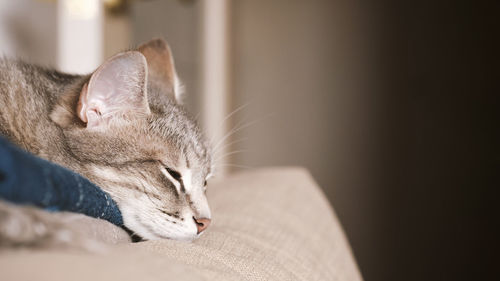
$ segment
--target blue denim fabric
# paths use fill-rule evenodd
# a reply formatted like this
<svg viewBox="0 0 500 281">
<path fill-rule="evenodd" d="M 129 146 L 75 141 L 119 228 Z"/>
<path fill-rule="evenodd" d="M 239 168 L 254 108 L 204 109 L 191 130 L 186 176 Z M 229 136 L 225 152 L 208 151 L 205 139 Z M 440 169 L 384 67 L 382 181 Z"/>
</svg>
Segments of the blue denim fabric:
<svg viewBox="0 0 500 281">
<path fill-rule="evenodd" d="M 0 199 L 18 204 L 33 205 L 51 211 L 66 211 L 80 213 L 93 217 L 103 219 L 119 226 L 123 225 L 122 215 L 117 205 L 108 194 L 82 176 L 65 168 L 30 154 L 16 147 L 0 136 Z"/>
</svg>

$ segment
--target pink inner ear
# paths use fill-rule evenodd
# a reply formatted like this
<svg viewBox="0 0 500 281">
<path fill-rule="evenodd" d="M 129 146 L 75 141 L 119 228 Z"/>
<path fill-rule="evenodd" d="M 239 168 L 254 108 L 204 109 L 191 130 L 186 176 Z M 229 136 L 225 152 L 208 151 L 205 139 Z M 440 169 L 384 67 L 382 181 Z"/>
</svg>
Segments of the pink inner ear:
<svg viewBox="0 0 500 281">
<path fill-rule="evenodd" d="M 80 119 L 85 123 L 87 123 L 87 127 L 94 127 L 99 126 L 101 113 L 99 112 L 97 108 L 94 108 L 90 105 L 89 104 L 87 100 L 88 90 L 88 84 L 86 83 L 82 89 L 79 99 L 77 107 L 77 113 Z"/>
<path fill-rule="evenodd" d="M 77 114 L 80 119 L 85 123 L 87 123 L 88 119 L 86 113 L 87 101 L 87 97 L 88 85 L 89 84 L 85 83 L 80 94 L 78 103 L 77 108 Z"/>
<path fill-rule="evenodd" d="M 146 86 L 147 84 L 147 65 L 144 56 L 138 52 L 131 51 L 119 54 L 113 57 L 101 66 L 92 76 L 88 84 L 85 84 L 81 91 L 78 103 L 77 110 L 78 117 L 87 124 L 87 128 L 99 126 L 115 118 L 129 117 L 140 114 L 149 114 L 150 112 L 147 100 Z"/>
</svg>

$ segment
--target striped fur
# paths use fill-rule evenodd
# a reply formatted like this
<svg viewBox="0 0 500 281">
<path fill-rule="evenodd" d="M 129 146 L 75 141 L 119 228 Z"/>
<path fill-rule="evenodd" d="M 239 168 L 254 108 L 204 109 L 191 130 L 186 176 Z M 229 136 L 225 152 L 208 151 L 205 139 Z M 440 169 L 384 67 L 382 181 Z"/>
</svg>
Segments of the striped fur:
<svg viewBox="0 0 500 281">
<path fill-rule="evenodd" d="M 177 81 L 158 81 L 163 77 L 149 69 L 146 94 L 149 114 L 130 114 L 111 123 L 103 130 L 89 130 L 77 115 L 78 100 L 85 84 L 89 82 L 91 76 L 70 75 L 16 60 L 0 58 L 0 133 L 22 148 L 41 157 L 67 167 L 85 176 L 111 194 L 119 206 L 124 218 L 125 226 L 144 239 L 166 238 L 188 240 L 198 237 L 196 224 L 192 217 L 210 218 L 210 212 L 206 198 L 204 183 L 211 172 L 211 151 L 198 125 L 175 99 Z M 177 79 L 170 51 L 163 40 L 156 39 L 142 46 L 142 50 L 151 45 L 154 53 L 157 48 L 164 48 L 155 56 L 169 55 L 165 67 L 170 68 L 170 77 Z M 172 177 L 166 168 L 180 172 L 182 177 L 180 182 Z"/>
</svg>

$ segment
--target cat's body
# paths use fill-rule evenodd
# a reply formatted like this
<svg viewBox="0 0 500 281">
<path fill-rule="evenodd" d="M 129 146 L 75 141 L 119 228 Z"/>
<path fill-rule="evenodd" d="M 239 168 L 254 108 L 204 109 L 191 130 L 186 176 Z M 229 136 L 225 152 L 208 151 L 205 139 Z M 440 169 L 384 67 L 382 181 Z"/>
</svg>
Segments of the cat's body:
<svg viewBox="0 0 500 281">
<path fill-rule="evenodd" d="M 178 82 L 169 48 L 163 40 L 157 39 L 141 46 L 138 50 L 121 53 L 110 59 L 91 75 L 85 76 L 69 75 L 10 59 L 0 59 L 0 133 L 25 150 L 73 170 L 88 178 L 110 194 L 118 204 L 123 215 L 125 226 L 145 239 L 167 238 L 189 240 L 196 238 L 210 223 L 210 212 L 205 195 L 206 180 L 211 172 L 211 161 L 209 148 L 196 124 L 179 104 Z"/>
</svg>

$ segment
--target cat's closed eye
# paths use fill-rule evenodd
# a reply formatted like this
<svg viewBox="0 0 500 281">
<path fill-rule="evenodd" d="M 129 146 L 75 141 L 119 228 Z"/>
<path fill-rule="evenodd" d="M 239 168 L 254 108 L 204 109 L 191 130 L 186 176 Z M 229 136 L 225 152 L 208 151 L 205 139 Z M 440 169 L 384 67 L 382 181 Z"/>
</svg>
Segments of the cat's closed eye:
<svg viewBox="0 0 500 281">
<path fill-rule="evenodd" d="M 159 163 L 162 173 L 174 184 L 177 189 L 178 192 L 185 192 L 181 174 L 175 170 L 169 167 L 160 161 L 156 161 Z"/>
<path fill-rule="evenodd" d="M 180 173 L 170 168 L 165 166 L 166 171 L 176 180 L 180 182 L 182 181 L 182 177 Z"/>
</svg>

